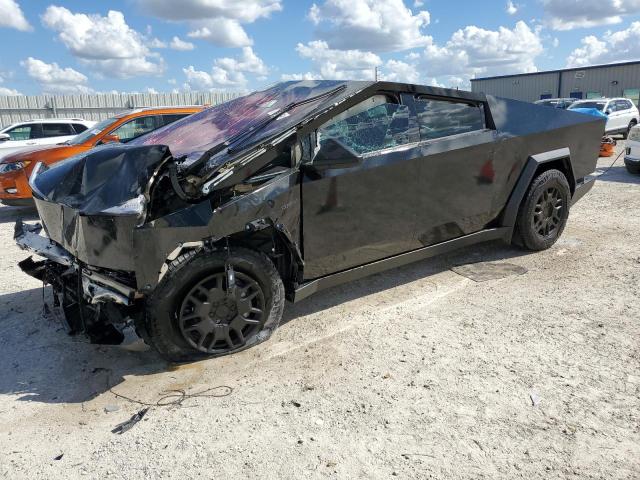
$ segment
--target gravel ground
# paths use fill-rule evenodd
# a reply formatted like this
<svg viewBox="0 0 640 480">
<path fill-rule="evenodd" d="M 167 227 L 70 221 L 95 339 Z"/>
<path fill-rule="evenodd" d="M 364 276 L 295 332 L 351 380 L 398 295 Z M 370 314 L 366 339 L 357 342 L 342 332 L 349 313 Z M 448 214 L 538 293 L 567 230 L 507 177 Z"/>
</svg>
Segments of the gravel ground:
<svg viewBox="0 0 640 480">
<path fill-rule="evenodd" d="M 164 363 L 135 340 L 121 347 L 97 347 L 67 335 L 56 322 L 41 316 L 43 293 L 37 281 L 21 273 L 15 263 L 26 256 L 12 242 L 12 221 L 28 212 L 0 207 L 0 365 L 0 478 L 178 478 L 392 478 L 640 478 L 640 348 L 638 290 L 640 286 L 640 178 L 627 174 L 620 160 L 573 210 L 563 238 L 549 251 L 532 254 L 496 243 L 478 246 L 326 291 L 296 305 L 288 305 L 284 323 L 268 343 L 233 356 L 176 367 Z M 110 431 L 144 407 L 114 394 L 153 404 L 170 388 L 195 393 L 221 386 L 231 387 L 229 396 L 188 398 L 179 406 L 151 407 L 143 420 L 121 436 Z M 507 278 L 477 282 L 453 272 L 450 268 L 479 261 L 505 262 L 528 270 L 511 267 Z M 205 394 L 221 395 L 230 391 L 220 387 Z M 600 173 L 612 160 L 602 159 Z"/>
</svg>

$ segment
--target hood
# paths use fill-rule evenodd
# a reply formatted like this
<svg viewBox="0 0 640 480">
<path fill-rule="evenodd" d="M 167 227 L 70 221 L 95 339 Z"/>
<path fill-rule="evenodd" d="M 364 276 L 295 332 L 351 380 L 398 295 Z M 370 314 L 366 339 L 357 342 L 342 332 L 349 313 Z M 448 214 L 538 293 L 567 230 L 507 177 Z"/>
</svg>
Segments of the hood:
<svg viewBox="0 0 640 480">
<path fill-rule="evenodd" d="M 52 203 L 59 204 L 72 208 L 82 215 L 141 213 L 134 207 L 130 212 L 122 206 L 129 204 L 140 204 L 136 201 L 142 195 L 155 170 L 164 158 L 171 155 L 168 147 L 159 145 L 153 146 L 118 146 L 100 147 L 57 163 L 50 168 L 34 176 L 31 185 L 36 198 Z"/>
<path fill-rule="evenodd" d="M 68 155 L 63 155 L 75 147 L 73 147 L 66 145 L 48 145 L 46 146 L 34 147 L 4 156 L 1 160 L 0 163 L 12 163 L 28 161 L 39 161 L 43 152 L 46 152 L 48 158 L 55 157 L 60 158 L 60 157 L 64 158 Z"/>
<path fill-rule="evenodd" d="M 132 140 L 127 145 L 168 145 L 175 158 L 181 158 L 185 165 L 205 159 L 203 167 L 199 175 L 214 171 L 221 165 L 233 158 L 236 154 L 266 142 L 296 127 L 309 119 L 373 84 L 374 82 L 319 80 L 317 81 L 292 81 L 275 84 L 265 90 L 252 93 L 209 108 L 169 125 Z"/>
</svg>

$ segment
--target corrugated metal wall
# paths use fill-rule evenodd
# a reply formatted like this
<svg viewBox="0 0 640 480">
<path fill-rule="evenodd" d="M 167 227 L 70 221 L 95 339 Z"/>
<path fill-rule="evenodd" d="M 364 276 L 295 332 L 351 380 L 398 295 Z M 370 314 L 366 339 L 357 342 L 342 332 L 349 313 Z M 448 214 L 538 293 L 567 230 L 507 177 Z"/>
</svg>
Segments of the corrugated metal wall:
<svg viewBox="0 0 640 480">
<path fill-rule="evenodd" d="M 0 96 L 0 126 L 6 126 L 19 121 L 41 118 L 83 118 L 87 120 L 102 120 L 122 111 L 134 108 L 157 106 L 203 105 L 216 105 L 240 96 L 238 93 L 185 92 L 181 93 L 139 94 L 111 94 L 89 95 L 55 96 Z"/>
<path fill-rule="evenodd" d="M 560 74 L 556 72 L 551 73 L 490 79 L 482 79 L 472 81 L 472 92 L 482 92 L 491 95 L 507 98 L 532 102 L 540 99 L 541 94 L 550 94 L 554 97 L 557 95 L 558 81 Z"/>
<path fill-rule="evenodd" d="M 581 93 L 583 98 L 599 96 L 608 97 L 627 97 L 637 101 L 632 94 L 631 90 L 640 90 L 640 63 L 633 64 L 609 65 L 599 67 L 532 74 L 472 80 L 472 91 L 503 97 L 532 102 L 540 99 L 542 95 L 547 95 L 564 97 L 577 96 Z"/>
</svg>

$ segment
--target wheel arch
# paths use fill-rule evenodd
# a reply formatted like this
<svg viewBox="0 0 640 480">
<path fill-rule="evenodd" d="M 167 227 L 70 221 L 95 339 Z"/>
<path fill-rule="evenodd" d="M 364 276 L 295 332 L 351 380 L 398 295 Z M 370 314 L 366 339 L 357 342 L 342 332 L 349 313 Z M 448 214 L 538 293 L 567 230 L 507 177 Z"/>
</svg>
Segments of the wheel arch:
<svg viewBox="0 0 640 480">
<path fill-rule="evenodd" d="M 515 228 L 517 215 L 521 204 L 532 181 L 539 175 L 544 172 L 552 169 L 556 169 L 562 172 L 566 177 L 570 187 L 571 195 L 575 194 L 576 182 L 571 163 L 571 154 L 569 148 L 562 148 L 555 150 L 549 151 L 534 155 L 529 156 L 520 175 L 505 207 L 499 218 L 499 222 L 500 226 L 511 228 L 511 236 L 506 240 L 511 241 L 511 237 Z"/>
</svg>

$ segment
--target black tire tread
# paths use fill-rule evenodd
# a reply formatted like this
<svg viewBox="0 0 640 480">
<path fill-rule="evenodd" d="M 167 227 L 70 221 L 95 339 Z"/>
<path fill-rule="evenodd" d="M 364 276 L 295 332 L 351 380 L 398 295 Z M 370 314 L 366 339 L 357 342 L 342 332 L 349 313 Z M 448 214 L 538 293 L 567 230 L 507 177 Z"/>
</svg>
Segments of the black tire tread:
<svg viewBox="0 0 640 480">
<path fill-rule="evenodd" d="M 556 169 L 551 169 L 543 172 L 533 179 L 520 206 L 516 223 L 516 231 L 514 236 L 517 240 L 517 244 L 528 250 L 539 251 L 550 248 L 561 236 L 566 225 L 569 213 L 571 198 L 570 188 L 565 175 L 560 171 Z M 532 210 L 532 204 L 537 198 L 538 194 L 538 190 L 546 184 L 553 181 L 558 181 L 565 191 L 566 196 L 565 200 L 566 206 L 564 219 L 558 229 L 558 233 L 554 238 L 543 241 L 531 229 L 529 223 Z"/>
<path fill-rule="evenodd" d="M 212 257 L 219 257 L 219 261 L 228 253 L 221 251 L 214 252 L 200 249 L 187 251 L 179 256 L 169 264 L 168 269 L 152 295 L 148 298 L 145 319 L 145 325 L 150 345 L 165 359 L 171 362 L 184 362 L 195 361 L 216 356 L 196 351 L 186 345 L 177 345 L 167 334 L 166 319 L 162 315 L 160 299 L 167 297 L 172 290 L 178 289 L 182 285 L 173 285 L 181 278 L 183 269 L 187 268 L 195 262 L 203 262 Z M 232 247 L 230 256 L 251 262 L 269 278 L 271 299 L 271 307 L 268 319 L 263 329 L 249 342 L 242 347 L 224 354 L 234 353 L 245 349 L 267 340 L 278 326 L 280 322 L 284 308 L 285 295 L 283 283 L 273 262 L 263 253 L 240 247 Z"/>
</svg>

